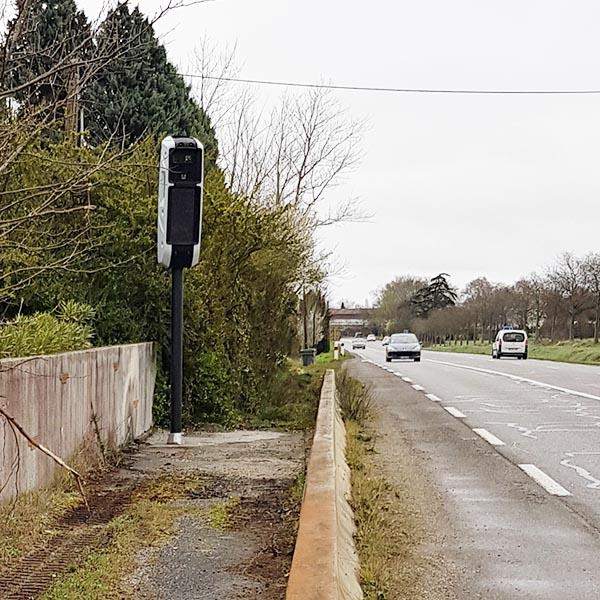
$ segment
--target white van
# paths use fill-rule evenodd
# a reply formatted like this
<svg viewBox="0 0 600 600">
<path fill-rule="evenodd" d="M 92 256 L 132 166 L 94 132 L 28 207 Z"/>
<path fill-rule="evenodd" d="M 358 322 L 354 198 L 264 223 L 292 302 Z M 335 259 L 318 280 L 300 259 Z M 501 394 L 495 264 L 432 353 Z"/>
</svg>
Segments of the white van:
<svg viewBox="0 0 600 600">
<path fill-rule="evenodd" d="M 492 352 L 492 358 L 498 359 L 504 356 L 515 356 L 519 359 L 527 359 L 528 355 L 528 341 L 527 332 L 523 330 L 517 330 L 509 328 L 505 328 L 499 331 L 493 343 Z"/>
</svg>

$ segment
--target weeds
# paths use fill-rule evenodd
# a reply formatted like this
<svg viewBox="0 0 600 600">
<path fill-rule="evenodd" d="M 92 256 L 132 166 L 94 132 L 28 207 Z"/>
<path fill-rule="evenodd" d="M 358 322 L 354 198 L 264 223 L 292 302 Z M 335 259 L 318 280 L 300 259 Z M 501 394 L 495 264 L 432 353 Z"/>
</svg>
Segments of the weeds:
<svg viewBox="0 0 600 600">
<path fill-rule="evenodd" d="M 354 421 L 360 424 L 364 423 L 372 416 L 374 403 L 374 394 L 371 386 L 363 383 L 349 375 L 346 370 L 341 370 L 336 373 L 336 386 L 338 395 L 338 399 L 344 420 L 349 421 Z"/>
<path fill-rule="evenodd" d="M 210 509 L 209 514 L 209 520 L 211 527 L 219 529 L 226 529 L 231 527 L 233 514 L 240 506 L 240 497 L 233 497 L 224 502 L 213 505 Z"/>
<path fill-rule="evenodd" d="M 366 455 L 371 447 L 361 440 L 362 435 L 359 425 L 355 422 L 349 422 L 345 425 L 347 429 L 347 444 L 346 451 L 348 463 L 352 471 L 352 505 L 357 525 L 356 542 L 361 564 L 361 582 L 366 600 L 385 600 L 389 576 L 387 570 L 387 547 L 390 542 L 390 524 L 387 512 L 387 495 L 390 489 L 384 479 L 370 476 L 366 461 Z"/>
</svg>

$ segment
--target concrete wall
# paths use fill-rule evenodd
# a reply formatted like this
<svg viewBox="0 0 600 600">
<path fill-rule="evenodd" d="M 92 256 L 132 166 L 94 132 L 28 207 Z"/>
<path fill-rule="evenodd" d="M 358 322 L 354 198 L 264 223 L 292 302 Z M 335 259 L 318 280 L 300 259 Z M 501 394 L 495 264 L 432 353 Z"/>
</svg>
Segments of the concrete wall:
<svg viewBox="0 0 600 600">
<path fill-rule="evenodd" d="M 334 370 L 328 370 L 323 383 L 314 438 L 307 470 L 305 490 L 300 516 L 298 534 L 288 584 L 286 600 L 358 600 L 364 597 L 359 582 L 359 563 L 354 543 L 355 524 L 352 510 L 348 501 L 350 497 L 350 471 L 345 458 L 345 429 L 337 402 Z"/>
<path fill-rule="evenodd" d="M 99 448 L 94 422 L 96 421 L 102 443 L 108 448 L 115 448 L 132 438 L 138 437 L 152 427 L 152 403 L 156 370 L 153 344 L 147 343 L 103 348 L 24 359 L 0 360 L 0 402 L 4 410 L 38 441 L 67 461 L 87 447 Z M 38 488 L 50 482 L 59 468 L 53 461 L 36 449 L 30 448 L 22 436 L 15 437 L 5 419 L 0 416 L 0 502 L 13 498 L 17 494 Z"/>
</svg>

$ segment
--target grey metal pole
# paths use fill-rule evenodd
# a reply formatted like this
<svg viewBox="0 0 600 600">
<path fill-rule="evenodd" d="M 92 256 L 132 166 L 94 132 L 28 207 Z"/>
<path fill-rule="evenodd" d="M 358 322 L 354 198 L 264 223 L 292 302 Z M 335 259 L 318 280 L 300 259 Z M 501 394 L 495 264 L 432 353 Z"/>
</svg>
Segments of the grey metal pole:
<svg viewBox="0 0 600 600">
<path fill-rule="evenodd" d="M 183 293 L 184 283 L 183 268 L 172 268 L 171 322 L 171 350 L 170 373 L 170 391 L 171 395 L 170 410 L 170 434 L 168 440 L 168 444 L 182 444 L 182 403 L 183 381 Z"/>
</svg>

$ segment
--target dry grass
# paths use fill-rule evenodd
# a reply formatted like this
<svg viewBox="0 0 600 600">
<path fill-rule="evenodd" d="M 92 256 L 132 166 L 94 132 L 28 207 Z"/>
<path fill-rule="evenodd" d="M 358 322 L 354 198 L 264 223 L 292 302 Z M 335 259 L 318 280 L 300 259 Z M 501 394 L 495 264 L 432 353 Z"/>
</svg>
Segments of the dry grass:
<svg viewBox="0 0 600 600">
<path fill-rule="evenodd" d="M 344 368 L 336 372 L 336 386 L 340 408 L 344 419 L 362 424 L 373 416 L 374 400 L 374 396 L 371 386 L 351 377 Z"/>
<path fill-rule="evenodd" d="M 200 487 L 202 479 L 192 474 L 169 473 L 144 481 L 132 496 L 132 501 L 123 513 L 115 517 L 105 526 L 105 530 L 111 541 L 106 547 L 91 552 L 80 565 L 58 580 L 55 584 L 41 599 L 46 600 L 105 600 L 132 599 L 136 596 L 126 583 L 126 575 L 134 571 L 136 567 L 136 555 L 141 549 L 160 545 L 174 532 L 177 519 L 188 511 L 187 507 L 174 502 Z"/>
<path fill-rule="evenodd" d="M 419 546 L 423 539 L 423 527 L 413 501 L 408 495 L 401 493 L 381 476 L 373 458 L 374 439 L 355 422 L 347 422 L 347 459 L 352 472 L 352 505 L 357 525 L 356 543 L 361 567 L 361 583 L 366 600 L 406 600 L 421 597 L 421 581 L 424 570 L 423 558 L 419 556 Z"/>
<path fill-rule="evenodd" d="M 0 570 L 4 568 L 11 562 L 18 559 L 43 540 L 50 537 L 53 533 L 53 528 L 57 521 L 62 516 L 70 509 L 80 504 L 81 498 L 79 492 L 71 489 L 66 483 L 51 489 L 44 489 L 31 493 L 20 495 L 16 501 L 0 507 Z"/>
</svg>

